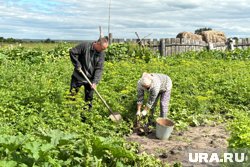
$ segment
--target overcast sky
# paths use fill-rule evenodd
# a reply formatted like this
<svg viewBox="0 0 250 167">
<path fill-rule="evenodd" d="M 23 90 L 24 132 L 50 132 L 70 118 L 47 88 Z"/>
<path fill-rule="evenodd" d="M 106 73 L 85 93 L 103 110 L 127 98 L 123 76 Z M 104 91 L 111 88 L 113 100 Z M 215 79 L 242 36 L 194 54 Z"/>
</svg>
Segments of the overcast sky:
<svg viewBox="0 0 250 167">
<path fill-rule="evenodd" d="M 250 37 L 250 0 L 160 0 L 111 0 L 110 30 L 113 34 L 114 38 L 136 38 L 135 32 L 138 32 L 140 38 L 152 33 L 148 38 L 174 38 L 180 32 L 186 31 L 193 32 L 197 29 L 207 27 L 224 32 L 227 37 Z M 61 39 L 92 40 L 98 38 L 99 34 L 98 26 L 103 26 L 104 35 L 108 35 L 109 9 L 110 0 L 18 0 L 0 0 L 0 37 L 8 38 L 9 37 L 18 38 L 41 39 Z"/>
</svg>

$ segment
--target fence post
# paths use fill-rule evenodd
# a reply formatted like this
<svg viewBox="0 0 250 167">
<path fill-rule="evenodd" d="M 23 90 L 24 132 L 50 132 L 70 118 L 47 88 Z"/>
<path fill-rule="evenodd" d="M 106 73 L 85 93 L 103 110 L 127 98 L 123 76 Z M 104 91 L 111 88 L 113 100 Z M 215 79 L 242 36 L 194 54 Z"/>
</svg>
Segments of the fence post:
<svg viewBox="0 0 250 167">
<path fill-rule="evenodd" d="M 243 48 L 242 45 L 243 41 L 242 43 L 242 38 L 241 38 L 239 39 L 238 40 L 238 48 L 242 49 Z"/>
<path fill-rule="evenodd" d="M 159 44 L 157 39 L 153 39 L 153 49 L 156 51 L 160 51 L 159 48 Z"/>
<path fill-rule="evenodd" d="M 165 41 L 166 49 L 165 53 L 166 51 L 166 56 L 171 56 L 172 52 L 170 51 L 172 50 L 171 39 L 170 38 L 166 38 Z"/>
<path fill-rule="evenodd" d="M 208 50 L 213 50 L 214 48 L 214 47 L 213 43 L 209 42 L 208 45 Z"/>
<path fill-rule="evenodd" d="M 186 50 L 185 51 L 187 52 L 191 50 L 191 43 L 190 39 L 186 39 Z"/>
<path fill-rule="evenodd" d="M 250 45 L 250 38 L 247 38 L 247 46 L 249 49 Z"/>
<path fill-rule="evenodd" d="M 109 37 L 108 35 L 109 39 L 109 45 L 111 45 L 113 41 L 112 42 L 113 38 L 112 33 L 109 33 Z"/>
<path fill-rule="evenodd" d="M 247 38 L 247 48 L 249 48 L 250 46 L 250 38 Z"/>
<path fill-rule="evenodd" d="M 181 43 L 180 38 L 176 38 L 176 54 L 177 54 L 181 53 L 181 49 L 180 45 Z"/>
<path fill-rule="evenodd" d="M 247 39 L 245 38 L 243 39 L 242 40 L 242 48 L 245 49 L 247 48 L 246 44 L 247 46 Z"/>
<path fill-rule="evenodd" d="M 183 46 L 183 52 L 186 52 L 187 50 L 187 39 L 185 38 L 181 38 L 182 40 L 182 42 L 181 42 Z"/>
<path fill-rule="evenodd" d="M 160 46 L 161 51 L 160 52 L 161 56 L 166 56 L 166 50 L 165 43 L 165 39 L 160 39 L 160 44 L 161 48 Z"/>
</svg>

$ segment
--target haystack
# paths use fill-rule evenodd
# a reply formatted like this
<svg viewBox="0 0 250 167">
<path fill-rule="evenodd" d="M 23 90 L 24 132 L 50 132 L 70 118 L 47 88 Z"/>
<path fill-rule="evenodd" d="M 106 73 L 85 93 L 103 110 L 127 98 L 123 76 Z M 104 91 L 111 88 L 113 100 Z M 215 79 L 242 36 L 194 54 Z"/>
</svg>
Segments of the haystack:
<svg viewBox="0 0 250 167">
<path fill-rule="evenodd" d="M 227 39 L 224 33 L 224 32 L 217 31 L 211 30 L 209 31 L 203 31 L 201 32 L 202 38 L 205 42 L 209 43 L 210 42 L 212 43 L 223 42 L 225 43 Z"/>
<path fill-rule="evenodd" d="M 176 37 L 176 38 L 180 38 L 183 39 L 181 38 L 189 39 L 197 41 L 202 41 L 202 36 L 200 35 L 195 34 L 191 32 L 183 32 L 179 33 Z"/>
</svg>

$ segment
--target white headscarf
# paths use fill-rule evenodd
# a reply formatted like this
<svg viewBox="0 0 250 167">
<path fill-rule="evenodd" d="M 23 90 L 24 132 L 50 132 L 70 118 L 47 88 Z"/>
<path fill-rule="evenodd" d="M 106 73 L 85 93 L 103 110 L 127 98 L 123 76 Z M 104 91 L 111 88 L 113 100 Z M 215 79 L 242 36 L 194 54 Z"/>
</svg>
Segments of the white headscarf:
<svg viewBox="0 0 250 167">
<path fill-rule="evenodd" d="M 152 78 L 151 74 L 144 72 L 141 78 L 141 85 L 143 86 L 150 87 L 152 82 Z"/>
</svg>

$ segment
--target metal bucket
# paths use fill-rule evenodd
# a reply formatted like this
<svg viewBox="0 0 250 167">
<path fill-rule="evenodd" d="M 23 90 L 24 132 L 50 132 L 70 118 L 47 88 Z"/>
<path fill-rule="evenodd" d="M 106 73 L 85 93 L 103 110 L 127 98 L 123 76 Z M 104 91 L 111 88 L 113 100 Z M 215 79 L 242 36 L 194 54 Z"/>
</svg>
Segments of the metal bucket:
<svg viewBox="0 0 250 167">
<path fill-rule="evenodd" d="M 156 137 L 159 139 L 164 140 L 169 138 L 173 130 L 174 124 L 174 122 L 169 119 L 163 118 L 159 118 L 157 119 L 156 120 Z"/>
</svg>

